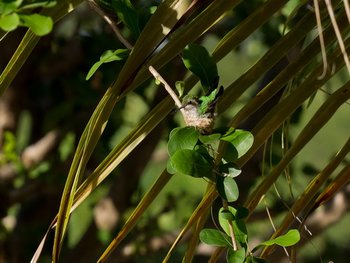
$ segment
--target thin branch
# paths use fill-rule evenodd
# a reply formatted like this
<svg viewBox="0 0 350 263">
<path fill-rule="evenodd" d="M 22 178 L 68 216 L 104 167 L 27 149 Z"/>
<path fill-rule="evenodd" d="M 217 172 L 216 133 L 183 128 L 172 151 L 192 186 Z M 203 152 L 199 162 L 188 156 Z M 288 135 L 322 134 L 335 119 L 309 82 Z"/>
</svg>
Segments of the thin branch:
<svg viewBox="0 0 350 263">
<path fill-rule="evenodd" d="M 349 1 L 347 0 L 343 0 L 344 5 L 345 9 L 349 24 L 350 24 L 350 10 Z"/>
<path fill-rule="evenodd" d="M 163 78 L 153 66 L 149 66 L 149 70 L 154 77 L 156 79 L 163 84 L 166 90 L 172 98 L 174 101 L 176 106 L 181 110 L 182 106 L 182 104 L 180 100 L 176 94 L 175 93 L 170 86 Z"/>
<path fill-rule="evenodd" d="M 124 37 L 120 32 L 114 21 L 107 15 L 105 11 L 102 10 L 97 3 L 93 0 L 88 0 L 89 3 L 92 9 L 104 19 L 111 28 L 119 40 L 126 48 L 130 49 L 134 48 L 133 47 Z"/>
<path fill-rule="evenodd" d="M 331 1 L 329 0 L 325 0 L 327 8 L 335 33 L 336 34 L 339 46 L 343 55 L 343 57 L 349 73 L 350 75 L 350 63 L 342 37 L 337 23 L 335 17 Z"/>
<path fill-rule="evenodd" d="M 318 77 L 318 79 L 322 79 L 326 76 L 328 65 L 327 58 L 324 41 L 322 26 L 320 12 L 318 2 L 318 0 L 314 0 L 314 7 L 316 20 L 317 24 L 317 28 L 319 37 L 321 50 L 323 65 L 323 70 L 322 74 Z"/>
</svg>

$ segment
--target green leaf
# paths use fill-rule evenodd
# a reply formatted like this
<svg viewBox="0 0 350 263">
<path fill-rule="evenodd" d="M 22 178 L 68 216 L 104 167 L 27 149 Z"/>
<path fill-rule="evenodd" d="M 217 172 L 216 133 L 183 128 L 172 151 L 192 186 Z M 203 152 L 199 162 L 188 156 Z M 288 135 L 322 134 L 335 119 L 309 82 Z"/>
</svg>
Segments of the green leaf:
<svg viewBox="0 0 350 263">
<path fill-rule="evenodd" d="M 218 79 L 218 72 L 216 64 L 211 57 L 206 49 L 200 45 L 194 44 L 190 44 L 183 50 L 183 62 L 187 69 L 188 69 L 197 76 L 200 80 L 205 93 L 210 92 L 214 88 L 216 88 Z"/>
<path fill-rule="evenodd" d="M 232 202 L 237 200 L 239 195 L 239 192 L 238 187 L 234 179 L 230 177 L 228 177 L 218 176 L 217 179 L 216 186 L 219 193 L 221 197 L 229 202 Z"/>
<path fill-rule="evenodd" d="M 185 89 L 185 82 L 183 81 L 176 81 L 175 84 L 176 89 L 179 95 L 179 97 L 182 97 L 183 94 Z"/>
<path fill-rule="evenodd" d="M 235 220 L 235 216 L 230 212 L 232 211 L 227 210 L 223 210 L 218 213 L 220 213 L 220 217 L 222 217 L 222 218 L 230 221 L 234 221 Z"/>
<path fill-rule="evenodd" d="M 51 31 L 53 27 L 53 21 L 51 17 L 41 15 L 37 14 L 34 14 L 30 15 L 20 15 L 20 19 L 22 20 L 24 25 L 30 28 L 36 35 L 41 36 L 45 35 L 51 32 Z"/>
<path fill-rule="evenodd" d="M 237 211 L 234 207 L 228 206 L 228 210 L 231 212 L 235 219 L 235 220 L 231 221 L 232 223 L 234 232 L 236 239 L 242 246 L 246 244 L 248 239 L 247 230 L 245 225 L 244 220 L 237 218 Z M 227 235 L 230 235 L 230 231 L 229 224 L 230 220 L 228 220 L 226 214 L 224 214 L 228 212 L 221 213 L 226 210 L 224 208 L 220 208 L 218 216 L 219 222 L 220 225 Z"/>
<path fill-rule="evenodd" d="M 217 133 L 212 133 L 214 134 L 204 135 L 200 134 L 199 139 L 202 143 L 207 144 L 213 143 L 217 141 L 221 138 L 221 134 Z"/>
<path fill-rule="evenodd" d="M 245 154 L 250 148 L 253 145 L 254 139 L 253 135 L 248 131 L 240 130 L 236 129 L 238 130 L 234 130 L 234 132 L 229 132 L 225 135 L 221 137 L 221 140 L 230 142 L 235 148 L 237 151 L 237 158 L 239 158 Z"/>
<path fill-rule="evenodd" d="M 137 12 L 130 1 L 131 0 L 118 0 L 113 2 L 113 6 L 115 11 L 116 12 L 118 17 L 129 29 L 132 33 L 135 38 L 139 37 L 140 32 L 139 21 L 139 16 Z"/>
<path fill-rule="evenodd" d="M 237 177 L 241 172 L 241 170 L 240 167 L 236 164 L 231 162 L 220 165 L 219 168 L 220 172 L 224 174 L 225 176 L 235 178 L 233 177 Z"/>
<path fill-rule="evenodd" d="M 0 28 L 5 31 L 10 31 L 15 30 L 18 26 L 20 22 L 20 20 L 18 15 L 19 14 L 14 13 L 1 17 L 0 18 Z"/>
<path fill-rule="evenodd" d="M 8 15 L 12 13 L 13 12 L 15 12 L 18 7 L 22 4 L 23 0 L 16 0 L 14 1 L 0 1 L 0 14 L 3 15 Z"/>
<path fill-rule="evenodd" d="M 188 149 L 193 150 L 198 141 L 199 136 L 199 132 L 193 127 L 179 127 L 172 130 L 169 137 L 168 148 L 168 152 L 171 157 L 176 151 L 184 149 Z"/>
<path fill-rule="evenodd" d="M 100 57 L 100 60 L 95 63 L 91 68 L 88 73 L 86 77 L 86 80 L 89 80 L 91 77 L 97 70 L 102 64 L 125 59 L 129 55 L 130 51 L 127 49 L 119 49 L 115 50 L 108 50 L 103 53 Z"/>
<path fill-rule="evenodd" d="M 230 247 L 232 246 L 230 237 L 224 233 L 218 230 L 214 229 L 202 229 L 200 233 L 199 238 L 201 241 L 202 242 L 206 244 L 221 247 Z"/>
<path fill-rule="evenodd" d="M 230 263 L 244 263 L 245 259 L 245 249 L 243 248 L 236 250 L 236 251 L 231 248 L 228 249 L 227 258 L 227 262 Z"/>
<path fill-rule="evenodd" d="M 213 171 L 212 163 L 211 163 L 203 156 L 198 152 L 194 150 L 185 149 L 181 150 L 177 150 L 171 157 L 172 166 L 177 172 L 195 177 L 210 177 Z"/>
<path fill-rule="evenodd" d="M 257 246 L 266 246 L 277 245 L 286 247 L 295 245 L 300 239 L 300 235 L 298 230 L 296 229 L 291 229 L 285 234 L 273 239 L 263 242 L 259 245 Z"/>
<path fill-rule="evenodd" d="M 175 174 L 176 172 L 177 171 L 173 168 L 170 158 L 167 162 L 167 168 L 166 168 L 168 173 L 171 174 Z"/>
</svg>

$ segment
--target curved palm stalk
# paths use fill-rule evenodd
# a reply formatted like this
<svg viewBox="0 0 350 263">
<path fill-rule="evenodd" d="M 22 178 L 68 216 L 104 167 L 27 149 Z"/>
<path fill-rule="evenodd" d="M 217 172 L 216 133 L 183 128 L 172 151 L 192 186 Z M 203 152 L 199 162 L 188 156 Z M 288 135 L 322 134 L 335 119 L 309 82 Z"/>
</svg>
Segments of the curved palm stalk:
<svg viewBox="0 0 350 263">
<path fill-rule="evenodd" d="M 326 188 L 322 192 L 317 198 L 311 210 L 312 211 L 324 204 L 332 198 L 337 191 L 338 191 L 348 183 L 350 179 L 350 165 L 347 165 Z"/>
<path fill-rule="evenodd" d="M 321 74 L 323 69 L 320 65 L 303 83 L 277 105 L 257 124 L 253 130 L 253 134 L 255 135 L 255 140 L 253 146 L 249 152 L 241 158 L 241 162 L 245 163 L 272 134 L 292 112 L 308 98 L 332 76 L 329 73 L 324 79 L 316 81 L 317 77 Z M 245 203 L 245 205 L 251 212 L 253 211 L 263 195 L 270 187 L 287 165 L 286 160 L 279 163 L 274 169 L 261 183 L 255 190 Z M 336 67 L 335 72 L 339 70 L 344 64 L 339 53 L 342 53 L 338 50 L 336 53 L 337 57 L 335 59 L 333 54 L 329 61 L 334 61 Z M 288 156 L 288 158 L 298 153 L 298 151 L 290 152 L 291 156 Z M 278 117 L 276 115 L 278 111 Z"/>
<path fill-rule="evenodd" d="M 222 19 L 225 13 L 240 2 L 237 0 L 231 0 L 229 1 L 215 1 L 210 5 L 187 25 L 175 31 L 170 37 L 169 41 L 155 56 L 150 58 L 139 70 L 135 78 L 132 83 L 127 89 L 123 90 L 122 96 L 123 95 L 142 83 L 150 76 L 148 68 L 151 64 L 156 70 L 162 67 L 181 52 L 189 44 L 197 39 L 219 21 Z"/>
<path fill-rule="evenodd" d="M 236 127 L 250 116 L 260 108 L 260 106 L 267 102 L 271 98 L 279 91 L 297 74 L 298 74 L 311 63 L 316 56 L 320 51 L 319 40 L 316 38 L 302 52 L 297 59 L 293 61 L 275 78 L 262 90 L 251 100 L 235 115 L 231 121 L 230 126 L 232 127 Z M 333 29 L 330 25 L 324 32 L 325 46 L 328 47 L 333 44 L 336 40 L 334 37 Z M 346 32 L 348 28 L 345 23 L 347 18 L 344 12 L 339 20 L 341 25 L 343 25 L 342 29 Z"/>
<path fill-rule="evenodd" d="M 281 163 L 290 162 L 292 157 L 294 157 L 329 120 L 334 115 L 341 105 L 350 98 L 350 81 L 332 95 L 327 100 L 318 110 L 302 131 L 284 157 L 288 161 L 281 160 Z M 296 200 L 288 213 L 284 218 L 280 226 L 271 237 L 274 238 L 280 235 L 285 231 L 286 231 L 293 221 L 301 212 L 313 199 L 317 193 L 317 192 L 350 151 L 350 139 L 348 141 L 333 160 L 329 163 L 323 171 L 310 182 L 309 186 L 305 189 L 304 193 L 300 195 L 299 199 Z M 273 248 L 273 246 L 264 248 L 261 256 L 267 256 Z"/>
<path fill-rule="evenodd" d="M 225 91 L 225 95 L 222 99 L 218 109 L 219 113 L 223 109 L 220 107 L 226 108 L 239 98 L 246 90 L 266 72 L 271 68 L 279 61 L 296 45 L 308 34 L 315 24 L 314 18 L 312 13 L 307 13 L 288 34 L 284 36 L 272 47 L 268 50 L 266 54 L 245 73 L 235 81 L 227 87 Z"/>
<path fill-rule="evenodd" d="M 114 250 L 127 235 L 131 231 L 138 221 L 140 217 L 154 200 L 158 195 L 160 191 L 161 191 L 171 178 L 171 175 L 167 171 L 163 171 L 159 178 L 157 180 L 144 196 L 128 219 L 125 223 L 120 231 L 100 257 L 98 262 L 105 262 L 109 258 L 111 254 Z"/>
<path fill-rule="evenodd" d="M 146 34 L 153 34 L 154 38 L 152 42 L 148 42 L 149 48 L 140 44 L 135 46 L 118 79 L 107 91 L 96 108 L 80 139 L 66 182 L 62 196 L 58 215 L 53 248 L 53 261 L 57 263 L 69 219 L 70 212 L 73 202 L 75 193 L 85 169 L 87 163 L 97 142 L 102 133 L 116 102 L 120 99 L 120 91 L 130 84 L 129 82 L 137 70 L 137 64 L 130 64 L 129 60 L 136 63 L 135 58 L 139 59 L 141 64 L 148 56 L 147 52 L 140 54 L 139 49 L 153 50 L 159 44 L 164 34 L 154 27 L 149 32 L 143 31 L 140 37 L 141 38 Z M 170 27 L 174 26 L 186 8 L 179 8 L 179 16 L 175 16 L 173 7 L 179 5 L 188 5 L 182 1 L 164 1 L 157 10 L 153 17 L 158 17 L 158 23 L 165 23 Z M 150 19 L 149 24 L 154 24 L 156 19 Z"/>
<path fill-rule="evenodd" d="M 12 82 L 25 62 L 40 39 L 40 37 L 36 35 L 30 30 L 28 30 L 22 40 L 11 59 L 4 70 L 0 76 L 0 98 Z M 56 22 L 69 13 L 74 10 L 74 8 L 83 2 L 83 0 L 73 0 L 69 1 L 58 1 L 58 4 L 54 7 L 48 10 L 45 10 L 41 13 L 44 15 L 51 16 L 55 23 Z"/>
</svg>

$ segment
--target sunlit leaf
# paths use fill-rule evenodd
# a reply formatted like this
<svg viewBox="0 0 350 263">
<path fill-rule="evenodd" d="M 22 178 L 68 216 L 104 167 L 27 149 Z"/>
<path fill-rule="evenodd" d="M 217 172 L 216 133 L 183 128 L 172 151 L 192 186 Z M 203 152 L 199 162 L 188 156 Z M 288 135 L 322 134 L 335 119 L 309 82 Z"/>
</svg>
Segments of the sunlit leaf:
<svg viewBox="0 0 350 263">
<path fill-rule="evenodd" d="M 227 141 L 231 143 L 236 149 L 238 154 L 237 158 L 239 158 L 245 154 L 250 148 L 253 144 L 254 138 L 252 134 L 248 131 L 242 130 L 236 129 L 238 130 L 234 130 L 234 132 L 228 134 L 221 137 L 221 140 Z"/>
<path fill-rule="evenodd" d="M 8 15 L 0 17 L 0 28 L 5 31 L 11 31 L 17 28 L 20 22 L 20 21 L 19 17 L 17 13 L 13 13 Z"/>
<path fill-rule="evenodd" d="M 300 235 L 298 230 L 296 229 L 290 229 L 286 234 L 279 236 L 275 238 L 261 243 L 252 250 L 255 251 L 259 248 L 263 246 L 268 246 L 277 245 L 285 247 L 292 246 L 299 242 L 300 238 Z"/>
<path fill-rule="evenodd" d="M 296 229 L 291 229 L 285 234 L 278 237 L 261 243 L 261 245 L 267 246 L 276 245 L 283 246 L 285 247 L 295 245 L 300 239 L 300 235 L 298 230 Z"/>
<path fill-rule="evenodd" d="M 53 21 L 51 17 L 41 15 L 37 14 L 34 14 L 30 15 L 20 15 L 20 19 L 23 20 L 25 26 L 29 27 L 36 35 L 41 36 L 45 35 L 51 32 L 51 31 L 53 27 Z"/>
<path fill-rule="evenodd" d="M 95 63 L 91 68 L 88 73 L 86 77 L 86 80 L 90 79 L 91 77 L 97 70 L 102 64 L 125 59 L 129 55 L 130 51 L 127 49 L 119 49 L 115 50 L 108 50 L 103 53 L 100 57 L 100 60 Z"/>
<path fill-rule="evenodd" d="M 241 170 L 238 166 L 237 164 L 233 163 L 229 162 L 231 163 L 227 163 L 220 165 L 219 169 L 221 173 L 222 173 L 226 176 L 231 177 L 233 178 L 239 176 L 237 175 L 241 174 Z"/>
<path fill-rule="evenodd" d="M 233 202 L 237 200 L 239 195 L 239 192 L 238 187 L 234 179 L 230 177 L 228 177 L 218 176 L 217 179 L 216 186 L 217 184 L 217 189 L 221 197 L 223 198 L 229 202 Z"/>
<path fill-rule="evenodd" d="M 237 217 L 237 211 L 234 207 L 228 206 L 228 210 L 231 212 L 235 219 L 231 222 L 232 224 L 236 240 L 243 246 L 247 243 L 248 236 L 247 234 L 247 230 L 245 225 L 244 220 Z M 227 219 L 226 212 L 223 213 L 223 211 L 227 211 L 223 208 L 222 207 L 219 211 L 218 217 L 220 225 L 227 235 L 230 235 L 230 229 L 229 225 L 231 221 Z"/>
</svg>

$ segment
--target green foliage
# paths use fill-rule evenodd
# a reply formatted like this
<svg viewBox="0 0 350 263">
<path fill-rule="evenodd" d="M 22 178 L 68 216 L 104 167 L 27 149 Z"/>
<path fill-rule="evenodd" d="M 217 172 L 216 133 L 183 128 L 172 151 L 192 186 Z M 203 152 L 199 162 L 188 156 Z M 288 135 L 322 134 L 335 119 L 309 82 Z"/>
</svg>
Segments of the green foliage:
<svg viewBox="0 0 350 263">
<path fill-rule="evenodd" d="M 138 12 L 136 10 L 133 6 L 130 0 L 115 0 L 117 1 L 112 1 L 112 5 L 118 17 L 129 29 L 132 33 L 135 38 L 137 38 L 138 37 L 140 33 L 139 16 Z"/>
<path fill-rule="evenodd" d="M 27 27 L 33 31 L 36 35 L 41 36 L 45 35 L 51 32 L 53 25 L 53 21 L 51 17 L 46 16 L 38 14 L 27 14 L 27 10 L 30 10 L 38 8 L 47 8 L 52 7 L 56 5 L 56 1 L 50 1 L 52 0 L 44 1 L 28 1 L 15 0 L 9 1 L 0 2 L 0 28 L 5 31 L 11 31 L 15 30 L 18 26 L 22 26 Z"/>
<path fill-rule="evenodd" d="M 123 60 L 127 58 L 130 52 L 128 49 L 119 49 L 115 50 L 108 50 L 103 53 L 100 57 L 100 60 L 95 63 L 94 64 L 90 69 L 88 73 L 87 72 L 86 80 L 89 80 L 92 76 L 98 69 L 101 65 L 105 63 L 109 63 L 115 61 Z"/>
<path fill-rule="evenodd" d="M 43 253 L 43 260 L 57 262 L 62 248 L 60 261 L 79 261 L 87 259 L 70 259 L 80 247 L 89 247 L 89 241 L 104 234 L 103 243 L 109 246 L 97 261 L 106 262 L 115 248 L 121 249 L 127 236 L 132 252 L 120 261 L 139 261 L 145 253 L 151 262 L 197 262 L 195 253 L 199 235 L 201 241 L 220 247 L 214 257 L 224 248 L 228 262 L 264 262 L 275 246 L 292 246 L 301 238 L 296 230 L 288 231 L 296 216 L 311 217 L 318 207 L 344 186 L 349 169 L 348 110 L 346 104 L 350 97 L 347 71 L 340 71 L 349 52 L 348 18 L 342 1 L 331 1 L 347 53 L 340 49 L 325 4 L 319 1 L 324 37 L 323 53 L 316 33 L 316 5 L 311 11 L 307 1 L 270 0 L 266 1 L 191 1 L 175 0 L 153 1 L 109 0 L 94 1 L 112 23 L 101 26 L 104 21 L 85 5 L 65 19 L 70 26 L 72 34 L 56 34 L 42 42 L 35 34 L 43 35 L 51 31 L 52 25 L 71 11 L 83 1 L 34 1 L 8 0 L 0 2 L 0 29 L 8 32 L 22 26 L 33 29 L 27 32 L 10 60 L 9 56 L 14 39 L 20 34 L 0 31 L 4 58 L 1 66 L 6 67 L 0 77 L 0 95 L 10 86 L 19 103 L 9 100 L 17 122 L 8 136 L 1 125 L 0 169 L 16 164 L 21 165 L 21 154 L 29 145 L 34 146 L 49 130 L 57 128 L 64 136 L 36 167 L 14 172 L 9 179 L 1 180 L 1 214 L 16 220 L 15 230 L 4 226 L 6 220 L 1 220 L 0 233 L 5 248 L 11 247 L 8 236 L 22 232 L 21 238 L 40 245 L 32 261 L 38 263 L 38 254 Z M 208 130 L 197 126 L 173 129 L 166 146 L 166 132 L 174 128 L 174 122 L 169 121 L 175 103 L 161 96 L 160 87 L 153 87 L 148 69 L 151 64 L 177 89 L 180 98 L 190 98 L 196 107 L 194 113 L 198 120 L 212 121 Z M 101 215 L 93 213 L 92 206 L 106 196 L 113 199 L 118 210 L 117 235 L 112 237 L 114 230 L 102 233 L 91 219 Z M 271 230 L 264 219 L 254 217 L 266 203 L 278 219 L 277 230 L 269 240 L 250 251 L 248 241 L 266 236 Z M 148 246 L 155 236 L 160 239 L 167 236 L 167 231 L 179 234 L 164 259 L 163 252 Z M 218 196 L 222 202 L 217 229 L 201 230 L 210 218 L 211 206 Z M 34 221 L 36 226 L 51 226 L 46 236 L 55 228 L 54 247 L 42 246 L 36 233 L 44 233 L 44 229 L 33 229 L 30 223 Z M 82 81 L 90 63 L 102 50 L 107 50 L 89 71 L 87 80 L 99 69 L 99 74 L 89 82 Z M 91 203 L 83 203 L 101 183 L 108 190 Z M 57 193 L 62 193 L 59 212 L 51 224 L 45 214 L 53 215 L 57 206 Z M 306 178 L 298 169 L 307 161 L 314 168 Z M 104 63 L 120 60 L 116 67 L 99 67 Z M 187 249 L 182 237 L 193 230 Z M 303 118 L 289 122 L 297 109 Z M 281 201 L 291 205 L 287 212 L 279 207 Z M 198 76 L 203 89 L 200 94 L 196 88 L 196 80 Z M 64 23 L 58 23 L 54 30 L 65 31 Z M 166 163 L 164 153 L 169 152 L 168 168 L 162 172 Z M 27 241 L 23 243 L 28 251 L 36 251 Z M 74 211 L 82 202 L 85 213 Z M 180 67 L 178 58 L 182 55 L 186 67 Z M 117 54 L 123 49 L 122 44 L 133 51 Z M 129 104 L 129 99 L 136 94 L 140 99 Z M 65 236 L 69 239 L 69 254 L 64 244 Z M 258 257 L 251 254 L 260 248 L 264 248 Z M 22 118 L 16 113 L 25 111 L 31 112 Z M 21 247 L 16 247 L 18 257 L 24 254 Z M 217 116 L 217 130 L 210 127 Z M 226 89 L 218 88 L 219 76 Z M 319 64 L 324 53 L 328 63 Z M 31 185 L 40 186 L 40 191 L 31 190 Z M 251 127 L 247 132 L 236 127 Z M 283 149 L 279 140 L 270 137 L 283 138 Z M 88 252 L 80 250 L 76 258 Z M 339 246 L 336 241 L 329 250 Z M 272 152 L 261 153 L 263 148 Z M 211 55 L 204 47 L 214 51 Z M 260 160 L 270 156 L 273 160 Z M 82 215 L 85 222 L 79 225 Z M 329 184 L 331 175 L 335 182 Z M 89 250 L 89 260 L 94 250 Z M 276 197 L 275 188 L 281 194 Z M 26 263 L 29 258 L 19 259 Z M 294 188 L 295 179 L 299 188 Z M 33 217 L 40 214 L 40 220 Z M 349 236 L 342 232 L 342 238 Z"/>
<path fill-rule="evenodd" d="M 195 150 L 184 149 L 178 150 L 172 155 L 170 160 L 172 168 L 177 172 L 182 174 L 189 175 L 195 177 L 210 177 L 212 172 L 213 167 L 211 162 L 206 159 L 201 153 Z"/>
<path fill-rule="evenodd" d="M 183 59 L 184 65 L 200 79 L 203 89 L 204 93 L 212 92 L 212 89 L 215 89 L 217 85 L 218 73 L 216 64 L 210 56 L 207 50 L 203 47 L 199 45 L 191 43 L 183 51 Z"/>
<path fill-rule="evenodd" d="M 218 176 L 217 179 L 216 183 L 218 192 L 221 197 L 229 202 L 233 202 L 237 200 L 239 196 L 239 192 L 238 187 L 235 181 L 232 177 L 222 176 Z"/>
<path fill-rule="evenodd" d="M 263 242 L 254 248 L 253 251 L 254 251 L 262 246 L 268 246 L 277 245 L 285 247 L 292 246 L 299 242 L 300 238 L 300 235 L 298 230 L 294 229 L 290 229 L 286 234 L 282 235 L 270 240 Z"/>
<path fill-rule="evenodd" d="M 233 248 L 228 248 L 228 250 L 226 260 L 229 263 L 241 263 L 245 262 L 246 259 L 245 254 L 246 253 L 244 248 L 243 248 L 236 250 L 231 249 Z"/>
<path fill-rule="evenodd" d="M 37 14 L 33 14 L 31 15 L 20 15 L 20 17 L 23 21 L 23 25 L 26 26 L 32 30 L 36 35 L 41 36 L 45 35 L 51 32 L 53 26 L 53 22 L 51 18 L 46 16 L 44 16 Z"/>
<path fill-rule="evenodd" d="M 224 247 L 231 246 L 230 237 L 224 233 L 218 230 L 214 229 L 204 229 L 200 232 L 200 236 L 199 237 L 202 242 L 208 244 L 208 245 L 212 245 L 220 247 Z"/>
<path fill-rule="evenodd" d="M 242 130 L 236 129 L 231 129 L 225 133 L 220 139 L 224 141 L 226 141 L 233 145 L 235 149 L 237 152 L 237 159 L 243 156 L 251 147 L 253 145 L 254 139 L 253 135 L 250 132 Z"/>
<path fill-rule="evenodd" d="M 168 152 L 170 156 L 173 156 L 175 152 L 179 150 L 186 149 L 193 150 L 197 144 L 199 136 L 199 132 L 193 127 L 179 127 L 172 130 L 169 136 L 168 147 Z"/>
</svg>

